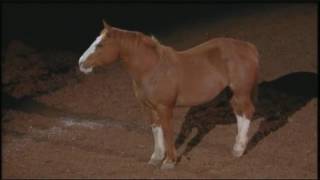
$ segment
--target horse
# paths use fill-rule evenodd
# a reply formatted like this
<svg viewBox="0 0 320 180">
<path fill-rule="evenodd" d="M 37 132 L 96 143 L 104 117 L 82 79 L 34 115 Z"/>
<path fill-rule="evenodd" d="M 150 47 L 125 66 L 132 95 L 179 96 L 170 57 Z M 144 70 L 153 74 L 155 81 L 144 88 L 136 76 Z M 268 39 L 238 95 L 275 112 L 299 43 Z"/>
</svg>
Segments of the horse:
<svg viewBox="0 0 320 180">
<path fill-rule="evenodd" d="M 103 28 L 99 35 L 89 47 L 81 56 L 79 60 L 79 67 L 80 71 L 86 74 L 92 72 L 93 68 L 99 66 L 107 65 L 119 59 L 132 78 L 134 94 L 143 107 L 150 113 L 149 122 L 152 129 L 154 144 L 154 150 L 148 163 L 155 166 L 160 166 L 161 169 L 171 169 L 175 167 L 177 162 L 177 154 L 173 138 L 173 109 L 178 106 L 189 107 L 205 103 L 209 101 L 219 94 L 222 90 L 228 87 L 232 90 L 232 97 L 230 102 L 237 121 L 237 134 L 233 148 L 232 154 L 236 157 L 242 156 L 246 148 L 248 140 L 247 134 L 249 130 L 251 120 L 255 111 L 254 103 L 258 78 L 258 73 L 259 65 L 257 48 L 252 44 L 248 42 L 225 37 L 214 38 L 194 47 L 182 51 L 178 51 L 168 46 L 163 45 L 153 36 L 149 36 L 137 31 L 131 31 L 122 29 L 109 25 L 103 19 Z"/>
</svg>

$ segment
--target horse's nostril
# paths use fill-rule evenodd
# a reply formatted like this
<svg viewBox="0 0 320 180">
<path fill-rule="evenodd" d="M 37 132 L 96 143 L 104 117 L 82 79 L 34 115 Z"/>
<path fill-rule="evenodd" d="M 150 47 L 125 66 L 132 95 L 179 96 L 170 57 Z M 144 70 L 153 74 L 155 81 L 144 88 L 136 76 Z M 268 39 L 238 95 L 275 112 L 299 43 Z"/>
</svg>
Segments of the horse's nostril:
<svg viewBox="0 0 320 180">
<path fill-rule="evenodd" d="M 79 62 L 79 67 L 80 71 L 86 74 L 90 73 L 92 71 L 92 67 L 88 67 L 88 65 L 83 62 Z"/>
<path fill-rule="evenodd" d="M 79 65 L 79 67 L 84 68 L 85 68 L 85 66 L 84 62 L 80 62 Z"/>
</svg>

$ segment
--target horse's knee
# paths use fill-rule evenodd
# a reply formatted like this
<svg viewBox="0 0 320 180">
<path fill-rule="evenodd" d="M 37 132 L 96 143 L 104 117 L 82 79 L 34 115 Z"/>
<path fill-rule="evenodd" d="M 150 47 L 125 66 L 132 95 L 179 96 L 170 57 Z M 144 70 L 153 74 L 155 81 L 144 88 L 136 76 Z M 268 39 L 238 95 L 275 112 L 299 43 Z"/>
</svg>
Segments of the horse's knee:
<svg viewBox="0 0 320 180">
<path fill-rule="evenodd" d="M 253 102 L 251 100 L 247 100 L 249 101 L 247 102 L 243 111 L 243 115 L 245 116 L 250 120 L 251 120 L 254 114 L 255 110 L 255 108 Z"/>
<path fill-rule="evenodd" d="M 151 116 L 149 122 L 151 126 L 152 127 L 156 127 L 161 126 L 161 123 L 159 115 L 157 111 L 153 110 L 151 110 Z"/>
</svg>

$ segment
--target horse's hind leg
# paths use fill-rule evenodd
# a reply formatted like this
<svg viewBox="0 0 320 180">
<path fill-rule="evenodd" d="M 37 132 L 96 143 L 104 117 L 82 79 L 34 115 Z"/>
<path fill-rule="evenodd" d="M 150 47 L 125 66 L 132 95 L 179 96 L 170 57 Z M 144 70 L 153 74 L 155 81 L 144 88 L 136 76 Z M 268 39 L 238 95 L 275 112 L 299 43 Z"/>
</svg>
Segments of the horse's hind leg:
<svg viewBox="0 0 320 180">
<path fill-rule="evenodd" d="M 247 135 L 249 130 L 250 124 L 250 122 L 253 116 L 253 114 L 255 110 L 252 99 L 250 94 L 246 93 L 242 93 L 242 94 L 235 92 L 231 100 L 231 104 L 237 120 L 237 132 L 236 141 L 233 147 L 233 155 L 237 157 L 238 157 L 242 156 L 245 151 L 248 142 L 248 138 Z"/>
</svg>

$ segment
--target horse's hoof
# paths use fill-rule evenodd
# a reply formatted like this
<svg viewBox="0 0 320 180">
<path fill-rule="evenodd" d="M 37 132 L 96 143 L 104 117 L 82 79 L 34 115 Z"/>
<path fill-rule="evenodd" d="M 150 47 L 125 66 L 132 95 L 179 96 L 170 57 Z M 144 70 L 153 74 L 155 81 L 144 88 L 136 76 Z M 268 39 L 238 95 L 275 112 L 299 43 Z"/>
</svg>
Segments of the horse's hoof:
<svg viewBox="0 0 320 180">
<path fill-rule="evenodd" d="M 175 163 L 173 162 L 164 162 L 161 166 L 162 167 L 159 169 L 164 170 L 174 169 L 175 167 Z"/>
<path fill-rule="evenodd" d="M 233 148 L 232 153 L 234 157 L 240 157 L 244 154 L 245 148 L 246 147 L 244 147 L 240 145 L 240 147 L 237 143 Z"/>
<path fill-rule="evenodd" d="M 234 157 L 241 157 L 244 153 L 246 149 L 246 143 L 235 143 L 233 147 L 233 149 L 232 153 Z"/>
<path fill-rule="evenodd" d="M 161 164 L 162 160 L 156 159 L 150 159 L 148 163 L 149 164 L 153 166 L 159 166 Z"/>
<path fill-rule="evenodd" d="M 244 151 L 238 150 L 233 150 L 232 153 L 234 157 L 241 157 L 243 155 Z"/>
</svg>

